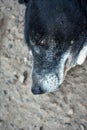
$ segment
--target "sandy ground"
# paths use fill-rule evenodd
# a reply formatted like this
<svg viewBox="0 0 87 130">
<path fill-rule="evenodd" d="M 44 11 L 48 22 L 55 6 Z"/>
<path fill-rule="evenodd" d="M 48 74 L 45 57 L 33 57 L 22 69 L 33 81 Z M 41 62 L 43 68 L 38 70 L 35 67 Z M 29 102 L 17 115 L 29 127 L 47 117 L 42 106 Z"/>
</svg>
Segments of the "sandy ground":
<svg viewBox="0 0 87 130">
<path fill-rule="evenodd" d="M 31 92 L 31 81 L 32 59 L 32 54 L 27 48 L 24 43 L 23 28 L 24 30 L 24 16 L 25 8 L 23 5 L 19 5 L 16 0 L 0 0 L 0 130 L 87 130 L 87 59 L 85 62 L 82 66 L 78 66 L 71 70 L 68 74 L 60 90 L 54 93 L 47 94 L 38 96 L 34 96 Z"/>
</svg>

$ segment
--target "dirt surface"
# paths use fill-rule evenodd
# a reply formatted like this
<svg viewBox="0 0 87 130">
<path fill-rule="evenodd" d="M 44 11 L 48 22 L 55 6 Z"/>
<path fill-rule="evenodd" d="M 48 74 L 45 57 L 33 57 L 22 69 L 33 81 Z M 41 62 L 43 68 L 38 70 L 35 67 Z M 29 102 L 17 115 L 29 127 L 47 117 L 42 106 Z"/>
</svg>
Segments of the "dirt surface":
<svg viewBox="0 0 87 130">
<path fill-rule="evenodd" d="M 0 0 L 0 130 L 87 130 L 87 59 L 85 62 L 82 66 L 78 66 L 71 70 L 68 74 L 60 90 L 54 93 L 47 94 L 43 95 L 35 96 L 31 93 L 31 82 L 32 60 L 32 55 L 24 43 L 24 36 L 23 32 L 24 26 L 24 16 L 25 8 L 23 5 L 19 5 L 16 0 Z"/>
</svg>

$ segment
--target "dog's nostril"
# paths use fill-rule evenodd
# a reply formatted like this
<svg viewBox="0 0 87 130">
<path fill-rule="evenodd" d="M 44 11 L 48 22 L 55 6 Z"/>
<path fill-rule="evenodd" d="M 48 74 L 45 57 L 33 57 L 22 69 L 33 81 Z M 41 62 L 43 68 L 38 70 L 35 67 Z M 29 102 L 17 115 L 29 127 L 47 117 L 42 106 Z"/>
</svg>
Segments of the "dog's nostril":
<svg viewBox="0 0 87 130">
<path fill-rule="evenodd" d="M 38 94 L 42 94 L 46 92 L 44 91 L 39 87 L 32 87 L 32 93 L 36 95 Z"/>
</svg>

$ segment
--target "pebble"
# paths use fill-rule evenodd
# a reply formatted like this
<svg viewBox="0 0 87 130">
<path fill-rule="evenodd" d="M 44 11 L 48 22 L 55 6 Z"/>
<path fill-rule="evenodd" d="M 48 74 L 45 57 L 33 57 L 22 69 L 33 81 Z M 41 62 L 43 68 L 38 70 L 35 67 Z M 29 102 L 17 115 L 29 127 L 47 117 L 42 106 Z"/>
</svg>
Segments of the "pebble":
<svg viewBox="0 0 87 130">
<path fill-rule="evenodd" d="M 23 74 L 24 78 L 24 84 L 28 76 L 27 70 L 26 72 L 25 70 Z"/>
<path fill-rule="evenodd" d="M 27 65 L 31 68 L 33 63 L 32 58 L 28 60 Z"/>
<path fill-rule="evenodd" d="M 64 128 L 70 126 L 71 124 L 71 118 L 70 117 L 66 117 L 64 121 Z"/>
<path fill-rule="evenodd" d="M 64 127 L 67 127 L 71 125 L 70 123 L 66 123 L 65 122 Z"/>
<path fill-rule="evenodd" d="M 24 35 L 22 33 L 18 33 L 18 37 L 20 39 L 18 39 L 20 43 L 20 40 L 24 38 Z"/>
<path fill-rule="evenodd" d="M 80 130 L 85 130 L 85 126 L 81 124 L 80 126 Z"/>
<path fill-rule="evenodd" d="M 25 78 L 24 75 L 20 75 L 19 80 L 22 84 L 23 83 Z"/>
<path fill-rule="evenodd" d="M 24 130 L 24 128 L 20 128 L 19 130 Z"/>
<path fill-rule="evenodd" d="M 13 46 L 14 45 L 10 44 L 8 46 L 10 50 Z"/>
<path fill-rule="evenodd" d="M 26 100 L 26 102 L 29 102 L 30 101 L 27 97 Z"/>
<path fill-rule="evenodd" d="M 24 57 L 24 63 L 26 64 L 28 61 L 26 57 Z"/>
<path fill-rule="evenodd" d="M 3 119 L 0 119 L 0 122 L 3 122 Z"/>
<path fill-rule="evenodd" d="M 1 127 L 4 122 L 4 120 L 2 119 L 0 119 L 0 125 Z"/>
<path fill-rule="evenodd" d="M 12 79 L 12 83 L 15 84 L 16 84 L 17 80 L 18 80 L 18 76 L 16 75 L 14 75 Z"/>
<path fill-rule="evenodd" d="M 9 7 L 8 6 L 7 11 L 11 11 L 12 9 L 12 7 Z"/>
<path fill-rule="evenodd" d="M 70 117 L 66 117 L 64 121 L 66 125 L 67 124 L 70 124 L 71 122 L 71 118 Z"/>
<path fill-rule="evenodd" d="M 2 93 L 3 96 L 6 96 L 7 95 L 7 91 L 5 90 L 3 90 Z"/>
<path fill-rule="evenodd" d="M 12 81 L 11 80 L 7 80 L 6 84 L 8 85 L 8 86 L 12 84 Z"/>
<path fill-rule="evenodd" d="M 26 79 L 27 79 L 28 75 L 27 71 L 24 71 L 22 75 L 19 75 L 19 80 L 21 83 L 25 83 Z"/>
<path fill-rule="evenodd" d="M 12 19 L 15 19 L 16 18 L 15 15 L 12 15 Z"/>
<path fill-rule="evenodd" d="M 16 98 L 13 96 L 10 98 L 13 100 Z"/>
<path fill-rule="evenodd" d="M 70 109 L 68 113 L 68 116 L 72 116 L 73 114 L 73 109 Z"/>
<path fill-rule="evenodd" d="M 69 98 L 65 97 L 63 98 L 65 103 L 68 104 L 68 99 Z"/>
<path fill-rule="evenodd" d="M 16 74 L 14 74 L 13 79 L 16 80 L 18 79 L 18 75 Z"/>
<path fill-rule="evenodd" d="M 32 55 L 32 51 L 30 49 L 29 54 L 31 57 Z"/>
<path fill-rule="evenodd" d="M 41 125 L 40 130 L 43 130 L 43 126 L 42 127 Z"/>
<path fill-rule="evenodd" d="M 6 84 L 9 86 L 12 84 L 15 84 L 17 82 L 18 78 L 19 77 L 15 74 L 12 75 L 14 76 L 10 78 L 12 79 L 7 80 Z"/>
</svg>

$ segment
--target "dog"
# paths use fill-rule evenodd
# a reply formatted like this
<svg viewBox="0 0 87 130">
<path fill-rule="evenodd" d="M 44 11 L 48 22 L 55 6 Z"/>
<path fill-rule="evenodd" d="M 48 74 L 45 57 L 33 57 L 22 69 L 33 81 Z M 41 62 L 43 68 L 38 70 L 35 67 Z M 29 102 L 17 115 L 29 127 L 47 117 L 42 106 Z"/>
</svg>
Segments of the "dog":
<svg viewBox="0 0 87 130">
<path fill-rule="evenodd" d="M 25 41 L 28 46 L 32 51 L 33 56 L 32 83 L 32 93 L 36 95 L 39 94 L 43 94 L 49 92 L 53 92 L 57 90 L 60 87 L 64 80 L 65 76 L 69 70 L 77 65 L 82 65 L 85 60 L 87 56 L 87 0 L 19 0 L 20 5 L 21 4 L 25 4 L 26 6 L 25 19 L 25 30 L 24 28 Z"/>
</svg>

